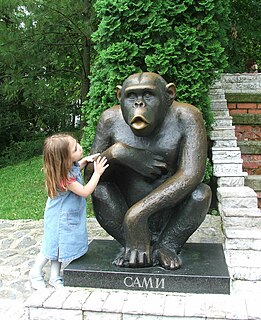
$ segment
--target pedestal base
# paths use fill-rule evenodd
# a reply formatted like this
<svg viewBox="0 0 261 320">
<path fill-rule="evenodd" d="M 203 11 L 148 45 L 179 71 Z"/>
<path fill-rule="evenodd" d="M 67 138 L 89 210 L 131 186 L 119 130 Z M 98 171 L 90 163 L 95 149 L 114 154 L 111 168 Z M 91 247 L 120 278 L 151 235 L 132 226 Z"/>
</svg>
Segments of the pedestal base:
<svg viewBox="0 0 261 320">
<path fill-rule="evenodd" d="M 172 271 L 158 267 L 134 268 L 118 268 L 111 263 L 120 252 L 121 248 L 120 244 L 114 240 L 93 240 L 90 244 L 88 252 L 82 257 L 70 263 L 64 270 L 64 281 L 66 286 L 84 287 L 114 289 L 136 290 L 166 292 L 201 293 L 226 294 L 230 294 L 230 280 L 227 267 L 224 256 L 223 249 L 221 244 L 198 243 L 189 243 L 185 244 L 180 255 L 184 265 L 179 269 Z"/>
</svg>

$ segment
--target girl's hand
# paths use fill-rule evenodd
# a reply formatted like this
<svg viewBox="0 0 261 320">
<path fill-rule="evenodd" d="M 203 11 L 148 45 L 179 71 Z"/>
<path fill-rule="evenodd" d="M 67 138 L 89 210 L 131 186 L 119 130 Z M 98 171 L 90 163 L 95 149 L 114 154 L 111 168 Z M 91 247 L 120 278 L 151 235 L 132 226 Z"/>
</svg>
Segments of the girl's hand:
<svg viewBox="0 0 261 320">
<path fill-rule="evenodd" d="M 95 160 L 100 154 L 101 153 L 97 153 L 92 155 L 87 156 L 84 158 L 87 162 L 91 162 L 95 161 Z"/>
<path fill-rule="evenodd" d="M 109 165 L 108 163 L 107 165 L 107 159 L 108 158 L 104 157 L 99 156 L 94 162 L 94 172 L 100 175 L 101 176 Z"/>
</svg>

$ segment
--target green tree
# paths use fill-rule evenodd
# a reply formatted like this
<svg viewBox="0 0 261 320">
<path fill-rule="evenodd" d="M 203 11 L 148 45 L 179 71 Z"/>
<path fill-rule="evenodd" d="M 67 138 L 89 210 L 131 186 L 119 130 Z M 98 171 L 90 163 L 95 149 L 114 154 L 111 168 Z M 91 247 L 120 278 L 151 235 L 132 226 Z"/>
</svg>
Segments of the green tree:
<svg viewBox="0 0 261 320">
<path fill-rule="evenodd" d="M 223 71 L 226 64 L 226 59 L 224 51 L 228 12 L 228 1 L 210 0 L 144 1 L 138 0 L 134 1 L 126 0 L 97 0 L 95 8 L 99 23 L 97 31 L 92 36 L 96 54 L 91 66 L 91 83 L 89 98 L 84 107 L 87 125 L 85 129 L 82 144 L 89 150 L 93 138 L 97 121 L 102 111 L 116 103 L 115 86 L 120 83 L 133 72 L 150 71 L 159 73 L 168 81 L 175 82 L 177 86 L 177 100 L 184 101 L 194 104 L 202 110 L 208 131 L 212 120 L 209 106 L 208 95 L 209 87 L 214 79 L 218 76 L 218 72 Z"/>
<path fill-rule="evenodd" d="M 90 36 L 94 27 L 91 0 L 76 1 L 70 0 L 45 1 L 35 0 L 20 1 L 16 0 L 1 0 L 0 5 L 0 64 L 1 68 L 0 75 L 0 127 L 1 143 L 1 150 L 12 141 L 19 141 L 29 139 L 38 131 L 51 132 L 61 130 L 70 130 L 74 127 L 75 117 L 80 115 L 82 102 L 85 98 L 89 88 Z"/>
<path fill-rule="evenodd" d="M 258 0 L 250 0 L 246 1 L 242 0 L 231 0 L 230 29 L 228 36 L 229 39 L 227 48 L 228 62 L 227 72 L 243 72 L 248 71 L 247 64 L 256 61 L 260 69 L 261 65 L 261 35 L 260 28 L 261 6 L 261 2 Z"/>
</svg>

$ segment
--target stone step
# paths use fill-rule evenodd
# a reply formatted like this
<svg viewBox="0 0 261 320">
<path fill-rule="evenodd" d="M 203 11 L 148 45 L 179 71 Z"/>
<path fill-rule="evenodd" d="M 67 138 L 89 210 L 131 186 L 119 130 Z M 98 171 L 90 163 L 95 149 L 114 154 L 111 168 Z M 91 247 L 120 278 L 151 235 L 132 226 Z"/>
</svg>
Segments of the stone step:
<svg viewBox="0 0 261 320">
<path fill-rule="evenodd" d="M 261 242 L 261 232 L 260 228 L 246 228 L 243 227 L 239 228 L 225 228 L 224 231 L 226 238 L 231 239 L 241 239 L 242 242 L 242 239 L 249 239 L 250 241 L 255 240 L 260 240 Z M 260 251 L 259 254 L 261 255 Z"/>
<path fill-rule="evenodd" d="M 217 182 L 218 187 L 243 187 L 244 185 L 244 178 L 246 175 L 245 171 L 240 173 L 236 173 L 238 174 L 233 176 L 227 177 L 228 176 L 220 177 L 219 178 Z"/>
<path fill-rule="evenodd" d="M 234 136 L 234 138 L 225 140 L 221 138 L 217 138 L 211 140 L 213 140 L 213 147 L 218 148 L 226 148 L 237 147 L 237 140 Z"/>
<path fill-rule="evenodd" d="M 240 159 L 241 161 L 241 154 L 240 149 L 236 147 L 232 148 L 214 148 L 213 146 L 212 151 L 212 160 L 238 160 Z"/>
<path fill-rule="evenodd" d="M 261 217 L 261 210 L 258 208 L 228 208 L 224 209 L 223 207 L 220 212 L 223 217 Z"/>
<path fill-rule="evenodd" d="M 223 209 L 238 208 L 257 208 L 257 195 L 253 189 L 248 187 L 219 187 L 221 188 L 217 188 L 217 197 L 219 201 L 219 212 Z"/>
<path fill-rule="evenodd" d="M 227 216 L 223 217 L 223 224 L 224 228 L 239 228 L 243 227 L 248 228 L 255 228 L 260 229 L 260 233 L 261 231 L 261 216 L 249 217 L 230 217 Z"/>
<path fill-rule="evenodd" d="M 236 266 L 238 267 L 230 267 L 229 270 L 230 277 L 233 279 L 245 280 L 252 281 L 260 281 L 261 279 L 261 268 L 257 266 L 251 267 L 240 267 Z"/>
<path fill-rule="evenodd" d="M 233 176 L 237 175 L 237 174 L 242 172 L 242 166 L 243 160 L 240 158 L 231 160 L 227 159 L 223 160 L 217 159 L 219 160 L 213 159 L 213 172 L 214 176 L 218 177 L 227 176 L 225 177 Z"/>
<path fill-rule="evenodd" d="M 260 251 L 248 250 L 226 250 L 225 253 L 226 261 L 228 266 L 231 267 L 245 267 L 252 268 L 261 265 L 261 255 Z M 258 271 L 261 272 L 261 269 Z"/>
<path fill-rule="evenodd" d="M 247 175 L 249 176 L 245 177 L 245 185 L 251 188 L 256 191 L 261 191 L 261 175 Z"/>
<path fill-rule="evenodd" d="M 228 117 L 229 115 L 229 110 L 227 109 L 212 109 L 212 112 L 214 117 L 219 116 Z"/>
<path fill-rule="evenodd" d="M 219 109 L 219 110 L 221 109 L 225 109 L 226 111 L 227 107 L 227 100 L 225 99 L 221 100 L 211 100 L 210 105 L 212 110 Z"/>
<path fill-rule="evenodd" d="M 218 140 L 216 139 L 229 140 L 235 138 L 235 127 L 233 126 L 229 127 L 214 127 L 210 135 L 211 140 Z"/>
<path fill-rule="evenodd" d="M 250 238 L 250 239 L 235 238 L 225 239 L 224 249 L 227 250 L 252 250 L 261 251 L 261 239 L 254 239 Z"/>
<path fill-rule="evenodd" d="M 214 121 L 213 128 L 218 127 L 225 127 L 229 126 L 228 127 L 232 126 L 232 117 L 230 116 L 216 116 L 214 119 Z"/>
<path fill-rule="evenodd" d="M 225 100 L 225 95 L 223 90 L 221 89 L 218 90 L 218 89 L 215 91 L 213 91 L 209 92 L 209 96 L 211 100 Z"/>
</svg>

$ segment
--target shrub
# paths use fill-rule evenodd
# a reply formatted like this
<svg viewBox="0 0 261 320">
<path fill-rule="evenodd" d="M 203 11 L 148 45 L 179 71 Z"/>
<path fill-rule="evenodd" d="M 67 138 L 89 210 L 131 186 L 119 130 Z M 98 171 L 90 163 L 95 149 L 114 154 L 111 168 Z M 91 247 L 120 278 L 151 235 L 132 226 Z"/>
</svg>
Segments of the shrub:
<svg viewBox="0 0 261 320">
<path fill-rule="evenodd" d="M 38 156 L 42 154 L 43 145 L 44 141 L 44 136 L 39 136 L 34 139 L 30 141 L 11 142 L 10 146 L 6 147 L 1 154 L 0 161 L 0 167 L 4 167 L 10 165 L 16 164 L 23 161 L 28 160 L 36 156 Z"/>
</svg>

